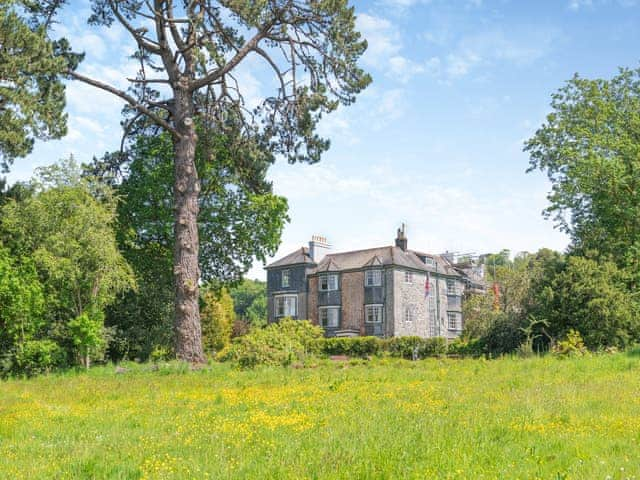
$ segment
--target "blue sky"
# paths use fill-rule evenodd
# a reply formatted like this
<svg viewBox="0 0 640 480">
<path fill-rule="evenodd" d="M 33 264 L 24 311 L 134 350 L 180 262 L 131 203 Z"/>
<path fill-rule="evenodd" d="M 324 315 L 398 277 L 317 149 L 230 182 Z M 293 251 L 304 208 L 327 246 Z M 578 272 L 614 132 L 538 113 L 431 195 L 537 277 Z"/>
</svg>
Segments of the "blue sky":
<svg viewBox="0 0 640 480">
<path fill-rule="evenodd" d="M 391 244 L 399 223 L 406 222 L 410 247 L 437 253 L 446 250 L 483 253 L 509 247 L 513 252 L 547 247 L 563 250 L 568 239 L 540 216 L 549 186 L 542 172 L 525 174 L 529 159 L 522 151 L 523 141 L 531 136 L 549 111 L 550 95 L 576 72 L 588 77 L 612 77 L 620 66 L 637 67 L 640 53 L 640 5 L 632 0 L 555 0 L 551 1 L 465 0 L 375 0 L 355 2 L 359 27 L 370 43 L 362 63 L 375 80 L 355 104 L 324 119 L 320 131 L 331 138 L 332 147 L 319 165 L 290 165 L 279 161 L 269 172 L 276 192 L 289 198 L 291 223 L 286 227 L 278 257 L 306 243 L 313 233 L 326 235 L 337 251 Z M 69 135 L 63 140 L 38 145 L 32 155 L 14 164 L 9 180 L 27 179 L 36 166 L 47 164 L 73 153 L 81 162 L 118 147 L 120 138 L 120 101 L 84 85 L 70 84 L 68 88 Z M 134 74 L 136 66 L 126 59 L 132 48 L 124 32 L 87 27 L 87 0 L 77 0 L 67 12 L 72 20 L 58 31 L 69 37 L 76 48 L 85 48 L 87 56 L 80 70 L 126 87 L 123 77 Z M 239 72 L 250 101 L 256 102 L 274 86 L 254 59 Z M 263 278 L 262 266 L 256 264 L 248 276 Z"/>
</svg>

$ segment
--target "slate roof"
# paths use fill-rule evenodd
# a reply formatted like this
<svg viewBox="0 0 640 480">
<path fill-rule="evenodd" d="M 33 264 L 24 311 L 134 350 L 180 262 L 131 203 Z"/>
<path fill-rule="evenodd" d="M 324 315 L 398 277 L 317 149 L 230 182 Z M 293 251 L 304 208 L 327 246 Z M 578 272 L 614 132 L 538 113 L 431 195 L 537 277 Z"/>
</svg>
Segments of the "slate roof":
<svg viewBox="0 0 640 480">
<path fill-rule="evenodd" d="M 385 246 L 376 248 L 352 251 L 348 252 L 327 254 L 319 264 L 311 273 L 348 270 L 358 269 L 370 267 L 392 265 L 424 271 L 435 272 L 437 267 L 426 265 L 415 252 L 410 250 L 404 251 L 400 248 L 395 246 Z M 438 265 L 437 272 L 454 276 L 459 276 L 459 273 L 454 270 L 447 261 L 440 256 L 432 255 L 427 256 L 434 258 Z"/>
<path fill-rule="evenodd" d="M 461 276 L 445 258 L 439 255 L 433 255 L 410 250 L 404 251 L 395 245 L 375 248 L 327 254 L 310 273 L 335 272 L 346 270 L 354 270 L 371 267 L 392 265 L 424 271 L 433 272 L 454 276 Z M 268 265 L 267 269 L 294 265 L 307 264 L 310 268 L 315 265 L 309 254 L 308 248 L 303 247 Z M 427 265 L 420 259 L 419 255 L 433 258 L 437 264 L 437 270 L 435 266 Z"/>
<path fill-rule="evenodd" d="M 266 266 L 267 269 L 277 267 L 292 265 L 304 264 L 315 265 L 308 252 L 308 248 L 302 247 L 293 252 L 278 260 Z"/>
</svg>

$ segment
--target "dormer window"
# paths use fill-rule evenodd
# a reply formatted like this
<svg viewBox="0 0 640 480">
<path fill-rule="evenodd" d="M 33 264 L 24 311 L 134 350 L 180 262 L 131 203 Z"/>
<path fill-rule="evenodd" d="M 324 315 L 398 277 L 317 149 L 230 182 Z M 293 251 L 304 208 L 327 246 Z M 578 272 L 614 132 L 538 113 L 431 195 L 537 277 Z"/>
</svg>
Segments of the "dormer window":
<svg viewBox="0 0 640 480">
<path fill-rule="evenodd" d="M 365 287 L 379 286 L 383 285 L 382 284 L 382 269 L 376 269 L 374 270 L 369 270 L 365 271 Z"/>
<path fill-rule="evenodd" d="M 338 290 L 338 274 L 323 274 L 325 275 L 320 275 L 319 280 L 319 291 L 331 291 Z"/>
<path fill-rule="evenodd" d="M 290 271 L 288 270 L 284 270 L 282 271 L 281 280 L 281 286 L 282 288 L 286 288 L 290 286 Z"/>
</svg>

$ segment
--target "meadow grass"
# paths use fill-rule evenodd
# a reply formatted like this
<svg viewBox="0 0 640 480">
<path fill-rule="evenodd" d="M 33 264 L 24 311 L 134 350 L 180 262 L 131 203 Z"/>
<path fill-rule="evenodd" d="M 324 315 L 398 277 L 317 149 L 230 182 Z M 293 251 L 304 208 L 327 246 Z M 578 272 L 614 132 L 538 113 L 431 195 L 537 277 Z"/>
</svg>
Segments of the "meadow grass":
<svg viewBox="0 0 640 480">
<path fill-rule="evenodd" d="M 0 383 L 0 479 L 112 478 L 117 479 L 306 479 L 456 479 L 613 479 L 640 478 L 640 356 L 620 354 L 560 360 L 552 357 L 525 359 L 476 360 L 431 359 L 416 362 L 382 359 L 356 364 L 321 363 L 317 368 L 265 368 L 242 372 L 220 363 L 198 372 L 172 364 L 154 371 L 146 364 L 116 375 L 114 367 L 97 368 L 82 374 L 67 374 Z"/>
</svg>

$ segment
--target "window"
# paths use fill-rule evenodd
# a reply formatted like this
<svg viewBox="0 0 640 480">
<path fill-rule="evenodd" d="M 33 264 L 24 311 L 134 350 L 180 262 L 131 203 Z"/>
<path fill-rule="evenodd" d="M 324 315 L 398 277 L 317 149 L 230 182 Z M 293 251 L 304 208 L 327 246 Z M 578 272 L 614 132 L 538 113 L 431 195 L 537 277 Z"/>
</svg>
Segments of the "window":
<svg viewBox="0 0 640 480">
<path fill-rule="evenodd" d="M 413 272 L 409 271 L 405 271 L 404 274 L 404 279 L 405 283 L 412 284 L 413 282 Z"/>
<path fill-rule="evenodd" d="M 293 295 L 283 295 L 281 296 L 277 296 L 274 298 L 275 314 L 276 317 L 286 317 L 290 316 L 293 317 L 297 315 L 297 296 Z"/>
<path fill-rule="evenodd" d="M 289 287 L 290 285 L 290 271 L 288 270 L 283 270 L 281 274 L 281 287 Z"/>
<path fill-rule="evenodd" d="M 424 257 L 424 263 L 427 265 L 431 266 L 435 266 L 435 261 L 433 258 L 429 257 Z"/>
<path fill-rule="evenodd" d="M 415 310 L 414 306 L 409 306 L 405 307 L 405 315 L 404 317 L 405 323 L 413 323 L 413 322 L 415 318 Z"/>
<path fill-rule="evenodd" d="M 339 317 L 340 307 L 320 307 L 319 312 L 319 321 L 321 326 L 325 328 L 335 328 L 339 327 Z"/>
<path fill-rule="evenodd" d="M 446 281 L 447 289 L 447 295 L 457 295 L 458 293 L 456 288 L 456 284 L 455 280 L 451 279 L 447 279 Z"/>
<path fill-rule="evenodd" d="M 365 319 L 366 323 L 381 323 L 383 320 L 383 305 L 367 305 L 365 308 Z"/>
<path fill-rule="evenodd" d="M 458 316 L 457 314 L 452 312 L 448 312 L 448 329 L 451 330 L 458 330 Z"/>
<path fill-rule="evenodd" d="M 382 286 L 382 270 L 376 269 L 378 270 L 367 270 L 365 273 L 365 286 L 369 287 L 372 286 Z"/>
<path fill-rule="evenodd" d="M 338 275 L 334 274 L 329 274 L 327 275 L 321 275 L 319 281 L 319 287 L 320 291 L 331 291 L 338 290 Z"/>
</svg>

